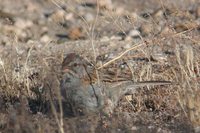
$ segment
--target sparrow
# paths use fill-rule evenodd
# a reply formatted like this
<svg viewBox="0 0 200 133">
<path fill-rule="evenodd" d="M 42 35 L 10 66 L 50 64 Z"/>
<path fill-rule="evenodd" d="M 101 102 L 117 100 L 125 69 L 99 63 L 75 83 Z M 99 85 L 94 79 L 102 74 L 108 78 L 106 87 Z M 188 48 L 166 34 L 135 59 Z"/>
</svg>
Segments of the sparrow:
<svg viewBox="0 0 200 133">
<path fill-rule="evenodd" d="M 112 82 L 107 82 L 106 78 L 104 81 L 104 79 L 99 83 L 97 79 L 96 69 L 94 65 L 93 65 L 81 56 L 75 53 L 69 53 L 65 58 L 62 64 L 62 79 L 60 83 L 60 87 L 61 93 L 62 96 L 64 101 L 69 103 L 71 105 L 72 111 L 75 116 L 78 115 L 83 115 L 92 113 L 97 112 L 103 112 L 107 114 L 112 114 L 114 109 L 117 105 L 121 97 L 127 93 L 131 92 L 132 93 L 138 88 L 151 85 L 151 86 L 156 85 L 168 85 L 172 83 L 168 81 L 148 81 L 140 82 L 136 83 L 131 80 L 120 81 Z"/>
</svg>

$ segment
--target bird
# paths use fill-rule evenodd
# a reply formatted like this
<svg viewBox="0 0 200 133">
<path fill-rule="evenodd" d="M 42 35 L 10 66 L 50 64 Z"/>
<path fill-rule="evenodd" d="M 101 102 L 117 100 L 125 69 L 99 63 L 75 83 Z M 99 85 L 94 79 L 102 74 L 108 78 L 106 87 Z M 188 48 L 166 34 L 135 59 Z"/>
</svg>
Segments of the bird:
<svg viewBox="0 0 200 133">
<path fill-rule="evenodd" d="M 131 80 L 120 81 L 114 82 L 98 82 L 97 79 L 96 69 L 94 65 L 93 65 L 77 53 L 70 53 L 68 54 L 67 54 L 62 63 L 61 72 L 62 70 L 62 78 L 60 84 L 60 90 L 63 100 L 69 103 L 72 111 L 75 116 L 80 115 L 84 115 L 93 113 L 98 112 L 102 112 L 106 114 L 112 114 L 115 107 L 117 106 L 118 102 L 122 96 L 129 92 L 134 92 L 137 88 L 146 86 L 151 85 L 168 85 L 172 83 L 169 81 L 150 81 L 138 82 L 136 83 Z"/>
</svg>

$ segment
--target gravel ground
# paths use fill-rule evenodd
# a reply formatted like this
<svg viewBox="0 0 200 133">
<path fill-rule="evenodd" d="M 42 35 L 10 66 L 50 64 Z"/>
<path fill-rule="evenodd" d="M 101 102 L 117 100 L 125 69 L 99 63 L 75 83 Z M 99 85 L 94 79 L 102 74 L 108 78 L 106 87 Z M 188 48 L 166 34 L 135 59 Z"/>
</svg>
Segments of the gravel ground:
<svg viewBox="0 0 200 133">
<path fill-rule="evenodd" d="M 71 0 L 66 1 L 62 0 L 16 0 L 15 3 L 11 0 L 0 0 L 0 73 L 0 117 L 0 132 L 16 133 L 21 132 L 27 133 L 36 132 L 46 133 L 69 132 L 100 132 L 107 132 L 160 133 L 179 133 L 200 132 L 199 128 L 200 124 L 199 83 L 200 77 L 200 40 L 199 36 L 200 30 L 200 2 L 197 0 L 168 0 L 164 1 L 146 0 L 98 0 L 79 0 L 75 1 Z M 71 52 L 75 52 L 80 54 L 98 68 L 100 74 L 109 75 L 112 81 L 120 77 L 132 79 L 136 82 L 140 81 L 159 80 L 171 81 L 173 85 L 167 86 L 162 86 L 144 87 L 139 89 L 133 94 L 128 94 L 121 98 L 114 112 L 111 116 L 106 116 L 100 113 L 83 116 L 74 117 L 70 112 L 68 107 L 64 106 L 61 112 L 59 108 L 59 82 L 61 78 L 61 64 L 66 54 Z"/>
</svg>

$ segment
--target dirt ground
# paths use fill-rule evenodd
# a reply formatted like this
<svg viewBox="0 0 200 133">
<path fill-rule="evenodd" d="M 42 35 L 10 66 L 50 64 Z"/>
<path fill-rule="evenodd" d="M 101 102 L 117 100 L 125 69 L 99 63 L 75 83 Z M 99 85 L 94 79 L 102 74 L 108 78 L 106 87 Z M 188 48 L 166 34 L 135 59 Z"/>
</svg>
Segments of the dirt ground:
<svg viewBox="0 0 200 133">
<path fill-rule="evenodd" d="M 200 2 L 195 0 L 103 0 L 16 0 L 0 0 L 0 113 L 0 132 L 11 133 L 69 133 L 74 132 L 81 133 L 98 132 L 113 133 L 117 132 L 122 133 L 184 133 L 200 132 L 200 90 L 200 36 Z M 98 68 L 100 74 L 112 74 L 111 79 L 118 78 L 119 76 L 131 79 L 136 82 L 143 81 L 172 81 L 171 85 L 156 86 L 139 88 L 134 94 L 128 94 L 121 98 L 113 114 L 109 116 L 99 113 L 81 116 L 73 116 L 66 104 L 61 104 L 61 97 L 59 92 L 61 76 L 61 64 L 66 54 L 71 52 L 75 52 L 87 59 Z"/>
</svg>

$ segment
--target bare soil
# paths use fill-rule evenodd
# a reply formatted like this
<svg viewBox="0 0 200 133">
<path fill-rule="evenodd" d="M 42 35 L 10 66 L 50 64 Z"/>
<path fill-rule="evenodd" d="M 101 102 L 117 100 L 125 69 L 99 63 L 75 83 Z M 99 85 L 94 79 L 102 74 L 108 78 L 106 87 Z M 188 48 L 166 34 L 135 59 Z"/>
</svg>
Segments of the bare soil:
<svg viewBox="0 0 200 133">
<path fill-rule="evenodd" d="M 44 0 L 0 0 L 0 99 L 0 132 L 13 133 L 33 133 L 37 132 L 46 133 L 81 132 L 85 133 L 89 132 L 106 133 L 114 132 L 153 133 L 181 133 L 200 132 L 199 128 L 200 122 L 199 83 L 200 77 L 200 39 L 199 35 L 200 31 L 200 3 L 196 0 L 168 0 L 164 1 L 146 0 L 114 0 L 105 4 L 99 1 L 99 7 L 95 0 L 64 1 Z M 72 52 L 77 52 L 97 67 L 100 74 L 108 74 L 113 81 L 121 77 L 131 79 L 136 82 L 143 81 L 171 81 L 173 85 L 145 87 L 140 88 L 133 94 L 128 94 L 121 99 L 113 114 L 109 116 L 101 113 L 93 114 L 85 116 L 74 116 L 67 105 L 63 103 L 61 110 L 61 98 L 59 89 L 59 85 L 61 78 L 61 64 L 66 54 Z"/>
</svg>

